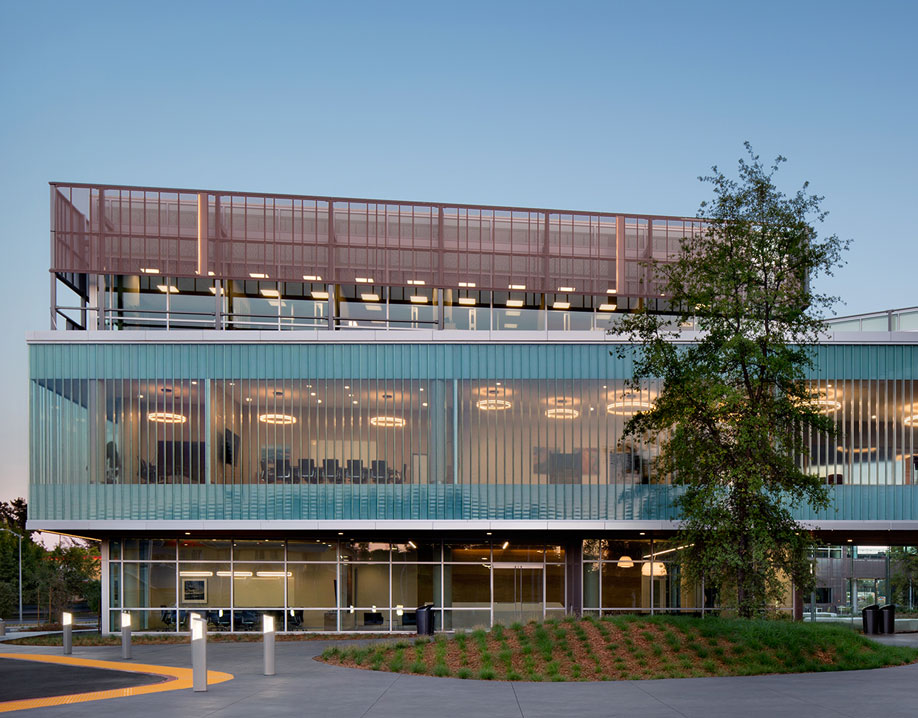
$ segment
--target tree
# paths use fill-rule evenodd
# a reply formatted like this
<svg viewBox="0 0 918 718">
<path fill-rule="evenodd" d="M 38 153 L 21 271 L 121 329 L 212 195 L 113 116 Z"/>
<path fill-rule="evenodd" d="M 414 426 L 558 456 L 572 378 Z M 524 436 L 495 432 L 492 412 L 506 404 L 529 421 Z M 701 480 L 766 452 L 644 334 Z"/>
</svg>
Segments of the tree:
<svg viewBox="0 0 918 718">
<path fill-rule="evenodd" d="M 27 512 L 27 503 L 24 498 L 20 497 L 8 502 L 4 501 L 0 501 L 0 522 L 25 537 L 27 534 L 26 528 Z"/>
<path fill-rule="evenodd" d="M 918 597 L 918 547 L 911 546 L 890 547 L 890 556 L 893 572 L 891 579 L 891 587 L 892 601 L 897 604 L 900 611 L 912 611 Z"/>
<path fill-rule="evenodd" d="M 803 378 L 813 362 L 812 348 L 824 326 L 821 315 L 836 299 L 813 291 L 811 281 L 820 274 L 831 274 L 847 244 L 834 235 L 820 240 L 813 224 L 824 220 L 820 197 L 807 193 L 808 185 L 788 197 L 773 184 L 783 156 L 767 169 L 746 143 L 748 159 L 739 159 L 739 180 L 730 179 L 714 167 L 710 176 L 698 178 L 713 186 L 713 200 L 701 204 L 702 231 L 683 238 L 680 252 L 668 262 L 650 263 L 651 275 L 664 286 L 674 309 L 669 317 L 643 310 L 626 317 L 621 328 L 637 345 L 632 386 L 639 387 L 652 378 L 661 380 L 662 388 L 652 410 L 636 414 L 625 427 L 625 437 L 657 436 L 663 449 L 655 467 L 683 487 L 676 503 L 681 515 L 682 568 L 689 579 L 720 590 L 721 599 L 745 617 L 759 615 L 782 599 L 788 576 L 804 591 L 810 589 L 812 537 L 792 518 L 791 506 L 805 503 L 818 509 L 828 506 L 828 491 L 819 477 L 805 472 L 807 431 L 834 432 L 834 421 L 822 414 Z M 693 321 L 700 337 L 694 344 L 674 343 L 679 334 L 672 327 Z"/>
</svg>

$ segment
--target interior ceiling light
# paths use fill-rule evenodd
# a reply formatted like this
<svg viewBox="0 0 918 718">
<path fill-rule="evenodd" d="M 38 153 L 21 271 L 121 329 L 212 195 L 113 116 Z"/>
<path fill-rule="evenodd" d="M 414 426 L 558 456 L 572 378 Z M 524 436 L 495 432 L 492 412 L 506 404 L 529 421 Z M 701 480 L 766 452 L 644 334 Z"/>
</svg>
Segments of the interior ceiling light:
<svg viewBox="0 0 918 718">
<path fill-rule="evenodd" d="M 552 419 L 558 419 L 569 420 L 576 419 L 581 413 L 577 410 L 572 408 L 562 407 L 557 408 L 550 408 L 545 411 L 545 417 Z"/>
<path fill-rule="evenodd" d="M 877 451 L 879 447 L 855 447 L 847 448 L 841 445 L 837 445 L 837 451 L 847 452 L 857 454 L 873 452 Z"/>
<path fill-rule="evenodd" d="M 458 286 L 462 288 L 474 288 L 478 285 L 474 282 L 464 282 L 460 281 L 459 283 L 458 281 Z"/>
<path fill-rule="evenodd" d="M 218 577 L 246 578 L 252 577 L 253 573 L 252 571 L 243 571 L 239 570 L 235 571 L 222 570 L 215 572 Z"/>
<path fill-rule="evenodd" d="M 145 274 L 151 274 L 156 275 L 160 274 L 160 270 L 157 268 L 141 268 L 140 271 Z"/>
<path fill-rule="evenodd" d="M 152 412 L 147 415 L 148 420 L 159 423 L 172 424 L 182 424 L 186 423 L 187 419 L 184 415 L 170 412 L 161 412 Z"/>
<path fill-rule="evenodd" d="M 316 281 L 314 282 L 322 281 L 322 277 L 319 275 L 303 275 L 303 279 L 307 281 Z"/>
<path fill-rule="evenodd" d="M 667 574 L 665 563 L 653 561 L 645 563 L 642 566 L 641 572 L 643 576 L 665 577 Z"/>
<path fill-rule="evenodd" d="M 652 410 L 654 406 L 653 402 L 636 398 L 624 398 L 613 401 L 607 405 L 606 410 L 608 414 L 624 416 Z"/>
<path fill-rule="evenodd" d="M 403 428 L 406 424 L 406 420 L 400 417 L 392 416 L 376 416 L 369 419 L 371 425 L 381 428 Z"/>
<path fill-rule="evenodd" d="M 465 306 L 474 306 L 476 303 L 475 299 L 470 297 L 462 297 L 458 299 L 458 304 Z"/>
<path fill-rule="evenodd" d="M 214 287 L 209 287 L 209 290 L 212 294 L 216 295 L 218 290 Z M 224 295 L 224 290 L 221 286 L 220 291 L 220 296 Z"/>
<path fill-rule="evenodd" d="M 631 568 L 635 565 L 631 557 L 626 555 L 624 555 L 619 558 L 617 563 L 619 568 L 625 568 L 623 569 Z"/>
<path fill-rule="evenodd" d="M 475 394 L 484 397 L 505 397 L 513 394 L 512 389 L 501 386 L 500 382 L 497 382 L 495 386 L 482 386 L 473 390 Z"/>
<path fill-rule="evenodd" d="M 612 312 L 617 309 L 617 305 L 613 303 L 603 303 L 599 305 L 598 310 L 606 312 Z"/>
<path fill-rule="evenodd" d="M 279 413 L 265 413 L 258 416 L 259 422 L 275 425 L 292 425 L 297 423 L 297 420 L 295 416 Z"/>
<path fill-rule="evenodd" d="M 280 298 L 280 292 L 275 289 L 261 289 L 260 292 L 264 297 L 271 298 Z"/>
<path fill-rule="evenodd" d="M 617 289 L 610 289 L 612 288 L 606 290 L 607 295 L 613 295 L 617 294 Z"/>
<path fill-rule="evenodd" d="M 523 300 L 515 299 L 508 299 L 506 303 L 506 307 L 522 307 L 524 303 Z"/>
<path fill-rule="evenodd" d="M 429 299 L 425 296 L 419 295 L 411 295 L 409 298 L 411 303 L 415 303 L 418 304 L 423 303 L 427 303 Z"/>
<path fill-rule="evenodd" d="M 547 397 L 545 401 L 549 406 L 563 407 L 575 405 L 579 403 L 579 400 L 572 397 L 562 396 Z"/>
<path fill-rule="evenodd" d="M 568 287 L 564 286 L 566 287 L 558 287 L 558 292 L 563 292 L 567 293 L 576 291 L 574 287 Z"/>
<path fill-rule="evenodd" d="M 312 291 L 311 294 L 312 298 L 322 300 L 327 300 L 329 297 L 329 293 L 326 291 Z"/>
<path fill-rule="evenodd" d="M 407 284 L 412 285 L 419 286 L 423 286 L 427 283 L 424 280 L 410 279 L 408 281 L 407 279 Z"/>
<path fill-rule="evenodd" d="M 522 284 L 510 284 L 507 289 L 514 290 L 525 291 L 526 287 L 526 285 Z"/>
<path fill-rule="evenodd" d="M 157 284 L 156 286 L 159 291 L 165 293 L 179 293 L 178 288 L 174 285 Z"/>
<path fill-rule="evenodd" d="M 374 279 L 371 277 L 356 277 L 356 281 L 359 283 L 363 283 L 372 284 L 374 283 Z"/>
<path fill-rule="evenodd" d="M 180 577 L 187 578 L 206 578 L 211 577 L 214 575 L 212 571 L 204 570 L 184 570 L 179 572 Z"/>
<path fill-rule="evenodd" d="M 555 301 L 552 306 L 553 309 L 566 310 L 570 308 L 570 302 Z"/>
<path fill-rule="evenodd" d="M 249 273 L 249 277 L 255 279 L 268 279 L 268 275 L 265 273 Z"/>
<path fill-rule="evenodd" d="M 486 411 L 501 411 L 509 409 L 512 407 L 512 403 L 503 399 L 482 399 L 476 402 L 476 407 L 481 410 Z"/>
<path fill-rule="evenodd" d="M 263 578 L 275 578 L 292 577 L 292 572 L 288 571 L 256 571 L 256 577 Z"/>
<path fill-rule="evenodd" d="M 366 302 L 379 302 L 379 295 L 375 293 L 361 293 L 361 299 Z"/>
<path fill-rule="evenodd" d="M 819 413 L 828 414 L 836 412 L 841 408 L 841 404 L 836 398 L 837 394 L 835 388 L 828 388 L 826 389 L 821 389 L 811 392 L 809 402 L 814 409 Z"/>
<path fill-rule="evenodd" d="M 903 424 L 906 426 L 914 426 L 918 421 L 918 414 L 913 414 L 903 418 Z M 875 416 L 871 418 L 876 418 Z"/>
</svg>

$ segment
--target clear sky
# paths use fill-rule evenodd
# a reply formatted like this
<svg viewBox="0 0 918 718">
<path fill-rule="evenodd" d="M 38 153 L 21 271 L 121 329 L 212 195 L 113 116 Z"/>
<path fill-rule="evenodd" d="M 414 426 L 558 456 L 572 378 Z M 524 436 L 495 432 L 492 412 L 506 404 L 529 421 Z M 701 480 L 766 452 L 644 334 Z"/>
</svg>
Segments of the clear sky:
<svg viewBox="0 0 918 718">
<path fill-rule="evenodd" d="M 28 483 L 26 331 L 48 328 L 49 180 L 57 180 L 693 215 L 708 191 L 695 179 L 714 163 L 732 172 L 747 138 L 764 158 L 789 157 L 778 183 L 791 192 L 806 178 L 831 212 L 823 231 L 854 240 L 847 267 L 817 286 L 844 298 L 839 314 L 917 305 L 918 240 L 913 219 L 918 198 L 918 47 L 916 2 L 532 2 L 377 3 L 237 2 L 61 2 L 0 0 L 0 218 L 7 329 L 0 347 L 0 388 L 6 409 L 0 413 L 0 500 L 24 494 Z"/>
</svg>

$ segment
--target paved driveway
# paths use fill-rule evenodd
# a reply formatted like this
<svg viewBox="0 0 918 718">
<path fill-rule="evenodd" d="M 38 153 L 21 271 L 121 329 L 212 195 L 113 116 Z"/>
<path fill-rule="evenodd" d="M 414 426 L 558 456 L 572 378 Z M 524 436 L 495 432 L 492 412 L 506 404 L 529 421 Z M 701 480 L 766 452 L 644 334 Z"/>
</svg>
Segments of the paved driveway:
<svg viewBox="0 0 918 718">
<path fill-rule="evenodd" d="M 807 715 L 860 718 L 868 714 L 892 718 L 914 718 L 918 713 L 918 665 L 870 671 L 770 676 L 589 683 L 501 683 L 390 674 L 333 667 L 311 660 L 328 645 L 327 641 L 277 643 L 277 676 L 261 676 L 261 644 L 210 644 L 208 648 L 209 668 L 235 674 L 235 680 L 211 687 L 207 693 L 180 691 L 28 711 L 28 718 L 50 716 L 82 716 L 100 718 L 128 716 L 246 718 L 269 716 L 315 716 L 321 718 L 473 718 L 498 717 L 527 718 L 569 716 L 687 717 L 774 718 Z M 190 646 L 133 646 L 134 661 L 175 666 L 190 666 Z M 120 661 L 119 647 L 74 648 L 74 656 Z M 6 646 L 8 652 L 58 653 L 60 649 Z"/>
</svg>

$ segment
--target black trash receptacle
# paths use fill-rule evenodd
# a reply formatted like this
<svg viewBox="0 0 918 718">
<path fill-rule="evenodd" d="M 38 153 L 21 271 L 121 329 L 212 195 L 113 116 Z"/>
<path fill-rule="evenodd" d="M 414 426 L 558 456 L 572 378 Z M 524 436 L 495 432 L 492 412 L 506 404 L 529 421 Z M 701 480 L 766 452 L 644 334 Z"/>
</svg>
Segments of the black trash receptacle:
<svg viewBox="0 0 918 718">
<path fill-rule="evenodd" d="M 888 604 L 883 606 L 879 609 L 880 619 L 879 624 L 880 628 L 880 632 L 890 634 L 895 633 L 895 604 Z"/>
<path fill-rule="evenodd" d="M 866 635 L 873 635 L 880 632 L 880 608 L 876 603 L 865 607 L 862 611 L 863 625 L 863 633 Z"/>
<path fill-rule="evenodd" d="M 432 607 L 429 605 L 424 605 L 417 608 L 416 613 L 417 635 L 433 635 L 434 633 Z"/>
</svg>

